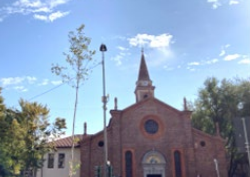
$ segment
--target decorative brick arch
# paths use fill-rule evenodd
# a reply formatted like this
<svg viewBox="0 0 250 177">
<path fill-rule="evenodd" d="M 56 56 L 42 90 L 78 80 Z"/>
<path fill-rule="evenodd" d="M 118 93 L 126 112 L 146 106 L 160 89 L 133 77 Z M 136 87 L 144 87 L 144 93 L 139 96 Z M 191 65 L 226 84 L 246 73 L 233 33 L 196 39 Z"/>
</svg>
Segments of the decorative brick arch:
<svg viewBox="0 0 250 177">
<path fill-rule="evenodd" d="M 160 152 L 153 150 L 152 150 L 148 152 L 143 156 L 142 162 L 143 172 L 143 177 L 149 177 L 151 175 L 156 175 L 160 177 L 165 177 L 166 165 L 166 161 L 164 157 Z"/>
</svg>

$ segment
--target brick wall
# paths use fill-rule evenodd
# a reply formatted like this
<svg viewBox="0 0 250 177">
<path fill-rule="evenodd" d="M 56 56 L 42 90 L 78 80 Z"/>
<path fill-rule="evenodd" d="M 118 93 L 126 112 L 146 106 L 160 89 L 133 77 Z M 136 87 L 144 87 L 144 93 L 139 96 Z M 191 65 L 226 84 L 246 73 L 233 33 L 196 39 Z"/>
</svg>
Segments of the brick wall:
<svg viewBox="0 0 250 177">
<path fill-rule="evenodd" d="M 202 173 L 202 177 L 211 177 L 216 176 L 215 168 L 213 158 L 217 157 L 221 170 L 221 177 L 225 177 L 225 154 L 223 141 L 220 138 L 211 136 L 192 128 L 190 120 L 191 112 L 187 111 L 179 111 L 164 103 L 156 99 L 148 98 L 123 110 L 112 110 L 111 112 L 112 118 L 108 130 L 108 150 L 109 154 L 108 158 L 113 166 L 115 176 L 124 176 L 124 154 L 126 150 L 132 150 L 134 157 L 134 177 L 143 177 L 143 171 L 142 160 L 145 154 L 151 150 L 155 150 L 163 155 L 166 161 L 166 169 L 165 171 L 166 177 L 174 177 L 174 164 L 173 151 L 178 150 L 181 152 L 182 168 L 183 177 L 195 177 L 198 173 Z M 82 162 L 81 173 L 81 177 L 90 177 L 94 176 L 94 166 L 103 164 L 103 147 L 98 147 L 98 142 L 103 140 L 103 133 L 101 132 L 95 135 L 87 137 L 81 144 Z M 148 119 L 155 120 L 159 126 L 158 132 L 154 134 L 149 134 L 145 131 L 144 124 Z M 204 147 L 199 144 L 203 141 L 206 143 Z"/>
</svg>

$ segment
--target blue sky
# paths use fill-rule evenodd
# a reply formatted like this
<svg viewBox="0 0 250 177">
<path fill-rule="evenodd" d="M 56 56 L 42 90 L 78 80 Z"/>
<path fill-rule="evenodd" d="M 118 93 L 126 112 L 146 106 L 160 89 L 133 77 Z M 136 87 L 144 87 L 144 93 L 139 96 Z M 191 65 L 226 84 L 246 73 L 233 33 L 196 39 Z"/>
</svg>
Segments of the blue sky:
<svg viewBox="0 0 250 177">
<path fill-rule="evenodd" d="M 50 110 L 50 120 L 53 121 L 57 117 L 63 117 L 67 119 L 68 128 L 67 135 L 71 133 L 71 128 L 74 104 L 74 90 L 66 84 L 61 84 L 60 78 L 52 74 L 50 70 L 53 63 L 64 64 L 65 57 L 62 53 L 67 52 L 69 45 L 67 36 L 69 31 L 73 31 L 82 24 L 85 24 L 85 34 L 93 40 L 89 48 L 98 51 L 94 57 L 97 63 L 101 61 L 100 44 L 104 42 L 109 50 L 105 53 L 106 67 L 106 89 L 109 96 L 108 109 L 114 109 L 114 98 L 118 97 L 118 108 L 123 109 L 135 103 L 134 89 L 137 78 L 141 52 L 143 47 L 151 79 L 156 87 L 155 96 L 159 99 L 178 109 L 182 110 L 183 96 L 192 101 L 197 97 L 198 89 L 202 87 L 206 78 L 214 76 L 220 79 L 249 78 L 250 66 L 250 41 L 249 37 L 250 27 L 250 0 L 194 0 L 190 1 L 182 0 L 0 0 L 0 49 L 1 53 L 0 66 L 0 85 L 3 89 L 2 94 L 8 107 L 18 108 L 18 100 L 22 98 L 29 101 L 36 101 L 47 106 Z M 102 94 L 102 78 L 101 65 L 95 66 L 88 79 L 80 89 L 78 112 L 77 111 L 76 133 L 83 133 L 83 122 L 87 122 L 88 128 L 88 133 L 94 133 L 100 131 L 103 126 L 103 114 L 101 98 Z M 108 111 L 106 117 L 110 117 Z"/>
</svg>

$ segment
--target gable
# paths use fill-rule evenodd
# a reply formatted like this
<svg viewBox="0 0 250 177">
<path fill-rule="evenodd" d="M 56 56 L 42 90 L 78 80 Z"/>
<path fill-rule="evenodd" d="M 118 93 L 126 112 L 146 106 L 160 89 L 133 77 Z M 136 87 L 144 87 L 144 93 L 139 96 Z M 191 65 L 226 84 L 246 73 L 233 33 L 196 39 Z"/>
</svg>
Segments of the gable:
<svg viewBox="0 0 250 177">
<path fill-rule="evenodd" d="M 122 110 L 123 113 L 126 113 L 128 111 L 132 111 L 142 106 L 143 105 L 147 104 L 148 103 L 156 105 L 154 106 L 164 107 L 164 109 L 165 109 L 176 114 L 181 114 L 182 111 L 180 111 L 177 109 L 159 100 L 155 98 L 148 98 L 134 104 L 133 104 L 130 106 Z"/>
</svg>

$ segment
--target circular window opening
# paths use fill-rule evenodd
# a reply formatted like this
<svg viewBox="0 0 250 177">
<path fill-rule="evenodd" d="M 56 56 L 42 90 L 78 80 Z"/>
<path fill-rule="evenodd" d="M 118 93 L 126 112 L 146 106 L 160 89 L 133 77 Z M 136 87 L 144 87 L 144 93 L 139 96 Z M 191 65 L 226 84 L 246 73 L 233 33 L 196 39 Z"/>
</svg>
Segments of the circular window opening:
<svg viewBox="0 0 250 177">
<path fill-rule="evenodd" d="M 144 96 L 144 99 L 148 98 L 148 95 L 146 93 Z"/>
<path fill-rule="evenodd" d="M 205 147 L 206 145 L 205 141 L 201 141 L 200 144 L 202 147 Z"/>
<path fill-rule="evenodd" d="M 104 142 L 103 141 L 99 141 L 98 144 L 99 147 L 103 147 L 104 146 Z"/>
<path fill-rule="evenodd" d="M 145 123 L 144 127 L 147 133 L 152 134 L 154 134 L 158 132 L 159 126 L 157 122 L 151 119 L 149 121 L 148 119 Z"/>
</svg>

